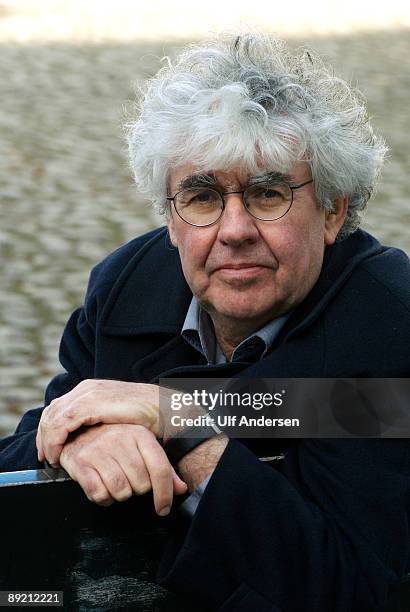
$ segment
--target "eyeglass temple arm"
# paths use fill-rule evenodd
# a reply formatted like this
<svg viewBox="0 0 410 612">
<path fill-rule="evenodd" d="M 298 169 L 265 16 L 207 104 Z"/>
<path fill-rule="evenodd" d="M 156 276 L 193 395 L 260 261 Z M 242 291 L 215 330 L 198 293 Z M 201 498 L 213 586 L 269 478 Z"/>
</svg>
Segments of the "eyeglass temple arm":
<svg viewBox="0 0 410 612">
<path fill-rule="evenodd" d="M 311 179 L 307 181 L 295 186 L 289 185 L 290 189 L 293 190 L 298 189 L 304 186 L 313 182 L 314 182 L 314 179 Z"/>
</svg>

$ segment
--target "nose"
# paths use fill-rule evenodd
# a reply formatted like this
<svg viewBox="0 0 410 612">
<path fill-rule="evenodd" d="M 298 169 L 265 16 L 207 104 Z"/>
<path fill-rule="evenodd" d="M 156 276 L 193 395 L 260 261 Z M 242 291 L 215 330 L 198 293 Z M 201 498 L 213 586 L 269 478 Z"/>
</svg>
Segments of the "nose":
<svg viewBox="0 0 410 612">
<path fill-rule="evenodd" d="M 225 204 L 224 211 L 219 222 L 218 237 L 221 242 L 227 245 L 234 246 L 238 246 L 244 243 L 251 243 L 255 242 L 258 236 L 258 230 L 254 219 L 247 211 L 244 205 L 242 194 L 231 193 L 223 195 Z"/>
</svg>

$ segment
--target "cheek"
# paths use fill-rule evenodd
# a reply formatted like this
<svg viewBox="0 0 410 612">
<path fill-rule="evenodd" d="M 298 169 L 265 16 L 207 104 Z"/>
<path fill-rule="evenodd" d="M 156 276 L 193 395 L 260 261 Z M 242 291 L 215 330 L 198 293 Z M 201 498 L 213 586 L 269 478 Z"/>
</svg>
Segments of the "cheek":
<svg viewBox="0 0 410 612">
<path fill-rule="evenodd" d="M 293 263 L 300 253 L 300 249 L 298 245 L 300 244 L 300 237 L 293 226 L 289 224 L 284 224 L 280 227 L 274 228 L 267 232 L 263 236 L 265 242 L 278 264 L 278 272 L 281 267 L 290 266 L 293 260 Z"/>
<path fill-rule="evenodd" d="M 210 249 L 210 242 L 205 235 L 201 234 L 193 228 L 192 230 L 189 228 L 178 235 L 178 249 L 185 278 L 192 289 L 199 284 L 203 285 L 206 279 L 205 266 Z"/>
<path fill-rule="evenodd" d="M 287 285 L 304 287 L 311 284 L 316 280 L 322 265 L 324 249 L 323 232 L 318 225 L 311 226 L 307 223 L 296 226 L 290 225 L 282 227 L 275 240 L 270 240 L 271 249 L 278 263 L 277 276 L 278 280 L 282 280 Z"/>
</svg>

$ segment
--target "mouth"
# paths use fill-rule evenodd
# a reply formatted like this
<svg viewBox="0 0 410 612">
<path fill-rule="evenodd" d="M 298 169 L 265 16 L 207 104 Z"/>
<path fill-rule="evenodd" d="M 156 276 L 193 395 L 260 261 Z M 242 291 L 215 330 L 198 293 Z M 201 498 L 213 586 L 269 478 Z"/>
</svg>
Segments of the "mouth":
<svg viewBox="0 0 410 612">
<path fill-rule="evenodd" d="M 255 278 L 261 275 L 267 271 L 267 267 L 259 264 L 249 262 L 251 263 L 231 264 L 225 264 L 220 266 L 213 271 L 224 278 L 229 279 L 247 280 Z"/>
<path fill-rule="evenodd" d="M 255 268 L 264 268 L 269 267 L 258 262 L 244 262 L 240 263 L 237 262 L 233 263 L 227 263 L 221 264 L 214 269 L 214 271 L 223 270 L 239 270 Z"/>
</svg>

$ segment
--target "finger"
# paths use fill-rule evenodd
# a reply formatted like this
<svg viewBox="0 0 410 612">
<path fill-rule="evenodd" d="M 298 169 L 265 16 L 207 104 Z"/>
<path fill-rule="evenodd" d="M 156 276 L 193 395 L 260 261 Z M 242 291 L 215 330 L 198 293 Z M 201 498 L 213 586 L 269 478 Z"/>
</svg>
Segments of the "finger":
<svg viewBox="0 0 410 612">
<path fill-rule="evenodd" d="M 92 468 L 86 468 L 82 467 L 80 471 L 76 465 L 71 466 L 65 463 L 64 468 L 69 474 L 73 480 L 77 481 L 84 491 L 88 499 L 92 502 L 102 506 L 110 506 L 114 501 L 98 472 Z"/>
<path fill-rule="evenodd" d="M 150 477 L 153 492 L 155 511 L 161 516 L 167 515 L 170 511 L 172 505 L 173 495 L 173 479 L 172 468 L 164 451 L 152 433 L 142 427 L 138 439 L 138 447 L 147 469 Z"/>
<path fill-rule="evenodd" d="M 188 488 L 186 483 L 179 477 L 174 468 L 172 468 L 173 489 L 174 493 L 174 494 L 179 495 L 186 493 L 187 489 Z"/>
<path fill-rule="evenodd" d="M 88 379 L 81 382 L 69 392 L 59 398 L 53 400 L 48 407 L 54 420 L 60 416 L 70 418 L 75 422 L 78 418 L 83 425 L 92 425 L 100 422 L 111 423 L 119 423 L 140 424 L 150 429 L 151 425 L 159 423 L 159 389 L 158 385 L 142 383 L 133 383 L 114 380 Z M 92 414 L 85 414 L 81 407 L 93 402 L 94 396 L 96 400 Z M 62 407 L 69 410 L 65 415 Z M 80 414 L 75 413 L 78 407 Z M 90 422 L 82 420 L 90 418 Z"/>
<path fill-rule="evenodd" d="M 100 423 L 95 404 L 99 400 L 95 396 L 95 392 L 89 391 L 85 394 L 84 391 L 87 387 L 83 387 L 83 395 L 68 403 L 71 392 L 52 402 L 51 404 L 44 409 L 39 428 L 43 453 L 48 462 L 53 465 L 58 465 L 61 453 L 69 435 L 85 425 L 91 425 Z M 103 403 L 106 398 L 102 397 L 99 401 Z M 76 386 L 76 392 L 78 396 L 78 390 Z"/>
<path fill-rule="evenodd" d="M 42 457 L 41 461 L 47 460 L 49 464 L 56 468 L 59 464 L 60 456 L 68 436 L 70 432 L 66 432 L 64 435 L 60 434 L 57 436 L 50 435 L 50 430 L 48 430 L 41 425 L 39 432 L 39 438 L 41 446 L 41 454 L 38 455 Z M 57 441 L 61 439 L 61 443 Z"/>
<path fill-rule="evenodd" d="M 58 412 L 64 409 L 64 397 L 53 401 L 47 406 L 44 409 L 41 416 L 36 437 L 36 443 L 38 451 L 38 457 L 40 461 L 46 460 L 55 467 L 59 465 L 60 455 L 69 433 L 68 431 L 63 435 L 59 431 L 59 439 L 56 435 L 56 425 L 58 416 Z M 57 441 L 58 439 L 62 440 L 58 445 Z"/>
<path fill-rule="evenodd" d="M 95 463 L 94 468 L 98 473 L 103 483 L 111 498 L 118 502 L 122 502 L 132 497 L 133 491 L 128 479 L 122 467 L 118 461 L 108 456 L 103 456 Z"/>
<path fill-rule="evenodd" d="M 120 463 L 134 494 L 139 495 L 143 495 L 152 489 L 151 480 L 143 458 L 135 444 L 135 440 L 128 448 L 125 448 L 125 451 L 121 458 L 116 458 Z"/>
<path fill-rule="evenodd" d="M 103 443 L 105 426 L 97 426 L 88 429 L 75 437 L 64 447 L 60 460 L 62 466 L 82 487 L 90 500 L 101 505 L 110 505 L 114 500 L 123 501 L 132 495 L 132 491 L 127 479 L 117 461 L 108 455 L 107 446 Z M 109 439 L 105 438 L 109 448 L 113 445 L 117 451 L 123 452 L 121 446 L 121 440 L 118 440 L 118 436 L 113 439 L 111 434 Z"/>
<path fill-rule="evenodd" d="M 129 396 L 122 395 L 117 397 L 107 396 L 104 390 L 98 391 L 92 390 L 66 405 L 66 400 L 56 401 L 52 409 L 46 413 L 40 424 L 44 454 L 51 464 L 58 463 L 61 452 L 68 435 L 83 426 L 90 426 L 101 423 L 111 424 L 122 423 L 141 425 L 149 429 L 157 430 L 159 426 L 159 410 L 155 400 L 148 396 L 138 401 L 130 401 Z"/>
</svg>

